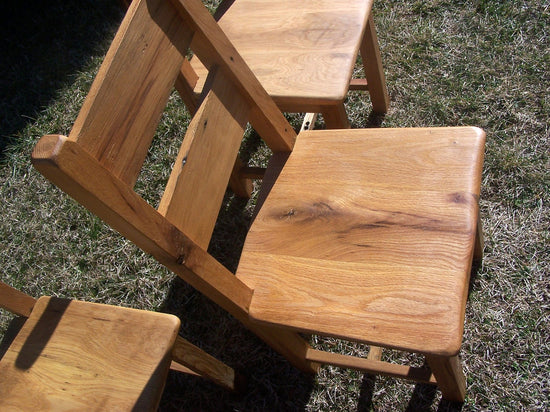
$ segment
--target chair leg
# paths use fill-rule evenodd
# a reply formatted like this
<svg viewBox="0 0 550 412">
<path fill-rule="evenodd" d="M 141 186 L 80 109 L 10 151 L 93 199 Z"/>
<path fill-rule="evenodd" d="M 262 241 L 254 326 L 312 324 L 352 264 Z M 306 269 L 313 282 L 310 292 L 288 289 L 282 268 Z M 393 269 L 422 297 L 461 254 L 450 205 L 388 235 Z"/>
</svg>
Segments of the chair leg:
<svg viewBox="0 0 550 412">
<path fill-rule="evenodd" d="M 243 166 L 242 162 L 239 157 L 237 157 L 231 174 L 229 182 L 229 186 L 235 195 L 242 198 L 247 199 L 251 197 L 253 189 L 253 185 L 252 180 L 241 177 L 240 172 Z"/>
<path fill-rule="evenodd" d="M 326 128 L 329 129 L 348 129 L 351 127 L 349 121 L 343 102 L 333 106 L 327 106 L 322 109 L 322 113 Z"/>
<path fill-rule="evenodd" d="M 368 21 L 365 34 L 360 48 L 365 74 L 368 84 L 368 88 L 374 112 L 381 114 L 386 113 L 389 107 L 389 98 L 387 90 L 385 77 L 378 42 L 376 31 L 373 18 L 371 13 Z"/>
<path fill-rule="evenodd" d="M 457 355 L 449 357 L 432 355 L 426 355 L 426 359 L 435 377 L 444 399 L 457 402 L 464 402 L 466 390 L 466 383 L 460 360 Z"/>
<path fill-rule="evenodd" d="M 192 372 L 196 374 L 212 381 L 221 386 L 231 390 L 239 391 L 239 385 L 242 384 L 241 379 L 237 377 L 233 369 L 223 363 L 181 337 L 177 336 L 172 353 L 173 360 L 187 368 Z M 182 371 L 177 365 L 174 369 Z"/>
<path fill-rule="evenodd" d="M 305 359 L 310 346 L 298 333 L 277 328 L 260 326 L 245 322 L 245 325 L 253 332 L 284 357 L 295 367 L 305 373 L 310 374 L 315 374 L 319 371 L 320 365 L 319 363 Z"/>
</svg>

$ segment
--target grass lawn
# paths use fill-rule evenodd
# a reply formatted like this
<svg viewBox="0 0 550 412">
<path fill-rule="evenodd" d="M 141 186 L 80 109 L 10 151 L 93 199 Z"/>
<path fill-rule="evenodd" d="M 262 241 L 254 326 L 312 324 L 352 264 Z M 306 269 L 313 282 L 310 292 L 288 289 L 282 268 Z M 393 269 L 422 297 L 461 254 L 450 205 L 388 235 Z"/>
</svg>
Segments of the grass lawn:
<svg viewBox="0 0 550 412">
<path fill-rule="evenodd" d="M 360 411 L 421 410 L 550 410 L 550 282 L 550 128 L 550 0 L 443 0 L 375 1 L 374 12 L 392 105 L 385 118 L 372 118 L 368 96 L 357 92 L 351 93 L 346 105 L 354 128 L 374 126 L 391 127 L 476 125 L 488 132 L 482 185 L 481 212 L 486 244 L 483 265 L 472 277 L 461 356 L 467 377 L 467 400 L 461 407 L 440 400 L 440 393 L 431 387 L 326 366 L 314 379 L 301 374 L 218 307 L 193 290 L 46 181 L 30 164 L 31 149 L 43 134 L 68 133 L 122 16 L 117 0 L 50 1 L 25 3 L 7 0 L 0 5 L 2 42 L 0 74 L 0 279 L 32 295 L 47 294 L 170 312 L 181 316 L 183 336 L 249 376 L 247 393 L 239 397 L 194 377 L 170 373 L 160 410 L 356 410 Z M 189 118 L 176 94 L 172 95 L 145 169 L 135 189 L 153 203 L 157 202 Z M 228 267 L 234 269 L 253 206 L 228 194 L 209 250 Z M 351 354 L 364 354 L 367 350 L 360 345 L 313 337 L 314 344 Z M 265 164 L 267 151 L 253 134 L 247 141 L 246 150 L 255 164 Z M 13 316 L 0 310 L 0 340 L 4 335 Z M 420 361 L 404 353 L 389 352 L 388 359 Z M 298 126 L 299 116 L 289 117 Z"/>
</svg>

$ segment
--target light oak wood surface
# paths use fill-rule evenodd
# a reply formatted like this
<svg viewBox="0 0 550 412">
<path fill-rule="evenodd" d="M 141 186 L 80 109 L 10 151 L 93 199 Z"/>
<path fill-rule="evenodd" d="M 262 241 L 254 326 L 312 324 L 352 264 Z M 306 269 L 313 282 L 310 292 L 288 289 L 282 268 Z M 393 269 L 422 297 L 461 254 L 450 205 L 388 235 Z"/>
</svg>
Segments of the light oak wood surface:
<svg viewBox="0 0 550 412">
<path fill-rule="evenodd" d="M 273 151 L 290 151 L 293 147 L 296 134 L 286 119 L 279 110 L 262 85 L 223 31 L 215 22 L 209 12 L 200 2 L 181 0 L 171 0 L 174 6 L 188 28 L 195 30 L 192 47 L 195 52 L 209 69 L 214 66 L 219 66 L 234 84 L 251 107 L 250 122 L 255 129 Z"/>
<path fill-rule="evenodd" d="M 369 90 L 374 113 L 387 113 L 389 101 L 374 22 L 371 13 L 373 0 L 285 0 L 278 2 L 270 2 L 259 0 L 224 0 L 215 14 L 221 27 L 281 110 L 289 112 L 322 112 L 327 128 L 349 128 L 349 122 L 344 107 L 344 100 L 349 89 L 357 56 L 360 50 L 367 79 L 362 81 L 359 90 Z M 199 78 L 181 89 L 184 99 L 189 100 L 189 88 L 194 87 L 195 93 L 200 94 L 204 87 L 208 64 L 194 57 L 190 63 Z"/>
<path fill-rule="evenodd" d="M 242 318 L 248 307 L 251 291 L 240 281 L 202 248 L 197 245 L 141 197 L 130 187 L 117 178 L 80 147 L 79 143 L 70 141 L 64 136 L 49 135 L 43 137 L 34 148 L 32 159 L 34 167 L 52 182 L 141 248 L 200 291 L 204 293 L 235 316 Z"/>
<path fill-rule="evenodd" d="M 282 110 L 293 109 L 299 104 L 312 105 L 329 105 L 337 101 L 342 101 L 347 93 L 351 76 L 358 51 L 372 5 L 372 0 L 284 0 L 275 2 L 252 0 L 236 0 L 223 15 L 219 21 L 220 26 L 270 95 Z M 202 90 L 204 78 L 204 68 L 193 59 L 191 64 L 200 76 L 195 90 Z"/>
<path fill-rule="evenodd" d="M 231 389 L 236 389 L 235 374 L 234 370 L 210 355 L 184 339 L 180 338 L 176 340 L 172 352 L 173 358 L 177 359 L 180 364 L 184 365 L 199 376 L 207 377 L 219 385 Z"/>
<path fill-rule="evenodd" d="M 173 315 L 57 298 L 43 297 L 38 300 L 0 281 L 0 307 L 27 319 L 10 344 L 0 363 L 0 410 L 143 410 L 155 410 L 161 397 L 168 368 L 208 379 L 230 390 L 240 390 L 244 384 L 243 377 L 235 374 L 234 370 L 178 335 L 180 320 Z M 28 390 L 33 396 L 23 396 Z"/>
<path fill-rule="evenodd" d="M 185 50 L 189 45 L 192 34 L 189 28 L 181 25 L 180 20 L 172 7 L 157 7 L 151 2 L 151 7 L 133 1 L 117 33 L 82 107 L 69 136 L 71 140 L 78 141 L 80 145 L 119 178 L 130 185 L 135 183 L 151 142 L 160 118 L 184 59 L 179 50 Z M 115 110 L 122 107 L 126 110 Z M 127 81 L 121 82 L 121 77 Z"/>
<path fill-rule="evenodd" d="M 436 380 L 431 371 L 428 367 L 413 367 L 385 362 L 369 357 L 366 359 L 352 356 L 310 349 L 306 355 L 308 359 L 317 361 L 323 364 L 328 364 L 345 368 L 352 368 L 369 373 L 375 373 L 381 375 L 413 380 L 419 382 L 431 384 L 436 384 Z"/>
<path fill-rule="evenodd" d="M 196 128 L 215 122 L 207 128 L 217 135 L 223 127 L 216 120 L 231 107 L 231 115 L 250 112 L 250 122 L 259 131 L 273 150 L 290 151 L 294 143 L 295 132 L 259 83 L 200 1 L 180 1 L 148 0 L 133 2 L 105 59 L 77 122 L 97 132 L 83 137 L 82 132 L 71 132 L 73 138 L 51 135 L 43 137 L 33 151 L 33 164 L 45 176 L 117 230 L 241 321 L 299 368 L 310 373 L 318 370 L 318 364 L 305 359 L 308 344 L 292 331 L 273 331 L 260 325 L 251 324 L 248 318 L 248 306 L 252 291 L 205 251 L 205 245 L 210 235 L 207 230 L 194 242 L 187 233 L 197 233 L 192 227 L 212 227 L 217 213 L 200 214 L 200 205 L 193 205 L 196 196 L 178 196 L 178 184 L 172 177 L 159 213 L 133 190 L 133 179 L 137 173 L 122 173 L 117 158 L 123 163 L 132 162 L 131 169 L 139 172 L 143 158 L 134 154 L 143 152 L 149 139 L 147 130 L 154 129 L 158 119 L 150 116 L 151 126 L 141 120 L 143 111 L 156 113 L 165 98 L 166 79 L 155 79 L 156 75 L 172 78 L 174 66 L 179 71 L 181 65 L 177 58 L 172 58 L 176 49 L 182 58 L 187 50 L 183 46 L 193 32 L 197 51 L 213 67 L 218 66 L 249 107 L 235 108 L 238 98 L 228 99 L 232 93 L 214 88 L 197 111 L 202 123 L 197 123 Z M 213 155 L 201 167 L 201 156 L 193 156 L 199 171 L 210 168 L 218 174 L 210 182 L 229 181 L 229 176 L 216 163 L 226 164 L 222 157 L 234 156 L 229 149 Z M 195 215 L 201 222 L 187 222 L 171 214 L 170 207 L 174 199 L 190 202 L 190 210 L 199 210 Z M 181 154 L 193 149 L 197 153 L 208 153 L 213 150 L 211 136 L 204 138 L 203 129 L 200 139 L 184 139 Z M 147 87 L 133 85 L 123 66 L 133 65 L 132 56 L 138 53 L 141 70 L 138 77 Z M 173 47 L 159 47 L 156 54 L 140 52 L 143 38 L 154 44 L 172 43 Z M 205 173 L 186 174 L 195 181 L 184 182 L 184 186 L 204 189 L 200 184 Z M 142 133 L 135 138 L 129 138 L 127 125 L 136 125 Z M 104 125 L 119 125 L 120 134 L 101 132 Z M 158 60 L 170 66 L 160 73 L 152 69 Z M 120 99 L 119 93 L 129 98 L 121 105 L 112 104 Z M 126 87 L 140 89 L 138 93 L 119 92 Z M 174 31 L 173 20 L 180 17 L 178 29 Z M 111 153 L 110 161 L 105 163 L 103 153 Z M 108 111 L 100 111 L 101 107 L 110 107 Z M 211 198 L 213 206 L 217 200 Z"/>
<path fill-rule="evenodd" d="M 460 347 L 468 282 L 476 232 L 484 134 L 476 128 L 434 128 L 430 129 L 395 129 L 303 132 L 251 227 L 242 254 L 236 276 L 254 291 L 250 307 L 250 316 L 257 321 L 386 346 L 441 355 L 455 355 Z"/>
<path fill-rule="evenodd" d="M 0 410 L 154 410 L 160 399 L 171 357 L 171 352 L 180 324 L 176 316 L 57 298 L 43 297 L 38 300 L 32 313 L 0 362 Z"/>
<path fill-rule="evenodd" d="M 208 246 L 227 186 L 232 169 L 239 150 L 249 114 L 249 107 L 236 91 L 234 87 L 223 74 L 213 70 L 211 75 L 215 78 L 207 99 L 191 122 L 179 152 L 168 183 L 158 209 L 170 221 L 183 231 L 198 245 L 206 250 Z"/>
</svg>

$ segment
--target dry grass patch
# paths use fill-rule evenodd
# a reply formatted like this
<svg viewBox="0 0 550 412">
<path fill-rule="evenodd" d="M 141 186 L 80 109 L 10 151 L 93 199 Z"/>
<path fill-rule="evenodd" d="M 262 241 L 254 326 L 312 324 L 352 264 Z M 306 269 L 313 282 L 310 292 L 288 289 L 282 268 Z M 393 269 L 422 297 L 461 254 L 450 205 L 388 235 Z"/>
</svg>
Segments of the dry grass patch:
<svg viewBox="0 0 550 412">
<path fill-rule="evenodd" d="M 467 400 L 462 410 L 549 410 L 550 332 L 549 328 L 550 274 L 549 86 L 550 82 L 550 2 L 533 0 L 409 1 L 376 1 L 374 9 L 391 98 L 391 111 L 383 118 L 371 117 L 368 97 L 352 92 L 346 104 L 353 127 L 381 127 L 476 125 L 487 130 L 486 160 L 483 175 L 481 212 L 486 240 L 484 265 L 472 276 L 462 355 L 468 382 Z M 175 313 L 182 317 L 182 335 L 250 376 L 248 391 L 238 398 L 206 382 L 177 374 L 170 375 L 161 410 L 457 410 L 459 406 L 440 401 L 439 392 L 428 386 L 410 384 L 388 378 L 375 378 L 358 372 L 327 367 L 314 379 L 303 376 L 223 311 L 190 288 L 39 176 L 30 165 L 30 151 L 40 136 L 47 133 L 68 133 L 121 16 L 112 0 L 80 1 L 77 9 L 60 0 L 44 11 L 32 14 L 32 24 L 19 28 L 16 35 L 3 36 L 9 48 L 0 66 L 5 74 L 0 81 L 1 156 L 0 173 L 0 249 L 1 279 L 33 295 L 51 294 Z M 153 205 L 157 203 L 189 117 L 174 94 L 169 103 L 137 188 Z M 210 251 L 229 267 L 234 269 L 253 207 L 227 193 Z M 265 165 L 269 152 L 251 132 L 241 154 L 252 164 Z M 314 343 L 340 352 L 367 354 L 365 346 L 315 338 Z M 30 15 L 20 8 L 2 15 L 8 28 Z M 422 360 L 397 351 L 384 355 L 393 360 L 410 360 L 420 365 Z M 12 318 L 0 311 L 0 337 Z M 289 117 L 296 127 L 300 117 Z"/>
</svg>

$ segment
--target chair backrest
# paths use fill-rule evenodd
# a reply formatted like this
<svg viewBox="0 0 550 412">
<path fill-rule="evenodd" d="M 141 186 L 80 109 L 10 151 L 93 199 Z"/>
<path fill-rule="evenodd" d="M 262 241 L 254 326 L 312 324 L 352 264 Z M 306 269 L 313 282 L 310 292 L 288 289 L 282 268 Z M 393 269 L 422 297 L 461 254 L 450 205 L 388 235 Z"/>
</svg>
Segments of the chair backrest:
<svg viewBox="0 0 550 412">
<path fill-rule="evenodd" d="M 36 146 L 32 157 L 34 166 L 51 181 L 140 247 L 238 318 L 245 318 L 252 291 L 211 256 L 206 251 L 248 120 L 274 152 L 290 152 L 297 135 L 199 0 L 137 0 L 132 3 L 106 56 L 69 136 L 48 135 L 43 137 Z M 157 211 L 132 190 L 150 146 L 161 115 L 184 62 L 192 40 L 193 50 L 210 70 L 208 93 L 203 99 L 188 128 Z"/>
</svg>

